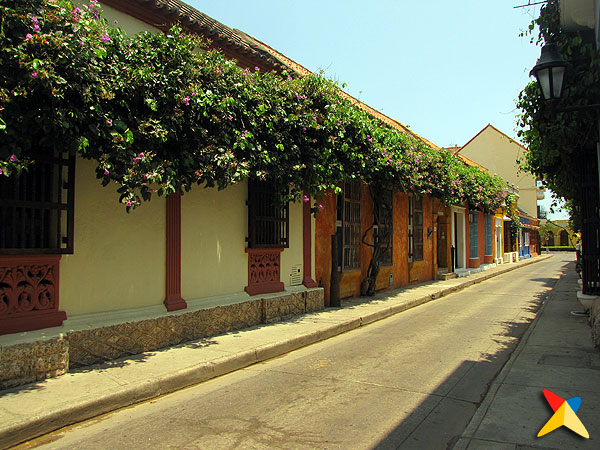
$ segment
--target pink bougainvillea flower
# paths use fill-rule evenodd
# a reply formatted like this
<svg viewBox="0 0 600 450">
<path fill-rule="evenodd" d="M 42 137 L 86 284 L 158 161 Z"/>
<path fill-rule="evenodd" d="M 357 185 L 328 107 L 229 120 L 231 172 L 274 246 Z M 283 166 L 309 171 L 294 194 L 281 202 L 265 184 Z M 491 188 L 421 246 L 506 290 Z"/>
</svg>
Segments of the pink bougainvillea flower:
<svg viewBox="0 0 600 450">
<path fill-rule="evenodd" d="M 37 72 L 32 72 L 31 75 L 32 78 L 37 78 L 38 75 Z"/>
<path fill-rule="evenodd" d="M 17 156 L 13 154 L 12 154 L 9 159 L 12 162 L 17 162 L 18 160 Z"/>
<path fill-rule="evenodd" d="M 304 195 L 303 200 L 305 202 L 309 202 L 310 200 L 310 198 L 306 195 Z"/>
<path fill-rule="evenodd" d="M 27 33 L 25 37 L 25 40 L 31 40 L 33 39 L 33 35 L 29 33 Z"/>
<path fill-rule="evenodd" d="M 109 171 L 106 169 L 104 169 L 104 175 L 109 175 Z"/>
<path fill-rule="evenodd" d="M 324 208 L 325 207 L 321 204 L 319 204 L 318 207 L 319 210 L 323 210 Z"/>
<path fill-rule="evenodd" d="M 127 201 L 126 206 L 128 207 L 132 206 L 132 202 L 131 201 Z"/>
<path fill-rule="evenodd" d="M 109 42 L 110 41 L 110 37 L 106 32 L 101 38 L 101 40 L 105 42 Z"/>
<path fill-rule="evenodd" d="M 183 103 L 184 103 L 189 106 L 190 102 L 190 98 L 191 97 L 187 96 L 183 99 Z"/>
</svg>

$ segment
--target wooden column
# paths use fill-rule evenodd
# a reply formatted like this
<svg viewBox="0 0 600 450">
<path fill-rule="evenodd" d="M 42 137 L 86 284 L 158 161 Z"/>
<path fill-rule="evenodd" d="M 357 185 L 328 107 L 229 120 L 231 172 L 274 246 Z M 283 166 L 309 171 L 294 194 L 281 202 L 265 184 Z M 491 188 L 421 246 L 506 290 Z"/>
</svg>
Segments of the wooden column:
<svg viewBox="0 0 600 450">
<path fill-rule="evenodd" d="M 181 295 L 181 194 L 171 194 L 166 201 L 166 297 L 164 303 L 168 311 L 174 311 L 187 308 L 187 304 Z"/>
<path fill-rule="evenodd" d="M 308 201 L 303 203 L 303 275 L 303 285 L 308 288 L 314 288 L 318 286 L 316 282 L 312 278 L 312 231 L 311 222 L 310 201 Z"/>
</svg>

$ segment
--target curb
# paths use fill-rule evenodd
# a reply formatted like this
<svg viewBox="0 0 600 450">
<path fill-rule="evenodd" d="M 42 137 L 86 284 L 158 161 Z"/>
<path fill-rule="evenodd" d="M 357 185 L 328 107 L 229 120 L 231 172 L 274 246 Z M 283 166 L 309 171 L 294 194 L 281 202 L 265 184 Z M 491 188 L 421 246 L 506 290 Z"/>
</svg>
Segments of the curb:
<svg viewBox="0 0 600 450">
<path fill-rule="evenodd" d="M 458 436 L 456 444 L 450 450 L 466 450 L 470 444 L 496 396 L 497 392 L 509 373 L 515 361 L 520 355 L 544 313 L 548 300 L 545 300 L 537 312 L 535 317 L 519 341 L 517 346 L 499 373 L 493 381 L 484 398 L 469 422 L 467 426 L 460 436 Z"/>
<path fill-rule="evenodd" d="M 5 449 L 73 424 L 94 418 L 101 415 L 183 389 L 285 354 L 392 316 L 466 288 L 478 283 L 534 263 L 548 259 L 552 255 L 541 255 L 516 265 L 511 265 L 491 273 L 481 272 L 472 275 L 459 284 L 395 305 L 352 319 L 325 327 L 321 329 L 280 342 L 266 345 L 225 357 L 215 362 L 207 362 L 184 369 L 159 378 L 152 378 L 123 386 L 121 390 L 101 397 L 87 400 L 58 411 L 53 411 L 41 416 L 27 418 L 19 425 L 0 429 L 0 449 Z M 533 328 L 539 314 L 525 334 L 509 361 L 504 367 L 469 424 L 467 430 L 481 413 L 481 420 L 484 414 L 483 407 L 498 381 L 521 349 Z M 465 437 L 466 430 L 460 438 Z"/>
</svg>

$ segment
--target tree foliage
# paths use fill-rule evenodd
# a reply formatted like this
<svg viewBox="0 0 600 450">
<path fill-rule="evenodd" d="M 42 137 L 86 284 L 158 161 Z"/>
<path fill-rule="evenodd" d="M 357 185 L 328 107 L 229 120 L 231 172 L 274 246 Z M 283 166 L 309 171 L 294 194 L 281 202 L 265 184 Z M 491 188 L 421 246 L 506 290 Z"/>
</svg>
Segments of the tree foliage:
<svg viewBox="0 0 600 450">
<path fill-rule="evenodd" d="M 592 111 L 578 111 L 560 112 L 561 108 L 587 105 L 600 102 L 600 53 L 596 50 L 591 33 L 566 33 L 561 30 L 558 0 L 552 0 L 542 6 L 539 17 L 533 21 L 528 32 L 532 43 L 543 44 L 551 42 L 557 45 L 562 56 L 569 63 L 566 72 L 562 96 L 558 103 L 552 104 L 545 103 L 540 89 L 536 82 L 529 83 L 520 94 L 517 105 L 522 111 L 518 123 L 521 128 L 518 134 L 528 148 L 524 167 L 539 178 L 559 197 L 573 200 L 577 203 L 581 197 L 581 162 L 595 158 L 595 145 L 598 140 L 598 122 L 596 114 Z M 539 32 L 537 36 L 533 35 L 536 26 Z"/>
</svg>

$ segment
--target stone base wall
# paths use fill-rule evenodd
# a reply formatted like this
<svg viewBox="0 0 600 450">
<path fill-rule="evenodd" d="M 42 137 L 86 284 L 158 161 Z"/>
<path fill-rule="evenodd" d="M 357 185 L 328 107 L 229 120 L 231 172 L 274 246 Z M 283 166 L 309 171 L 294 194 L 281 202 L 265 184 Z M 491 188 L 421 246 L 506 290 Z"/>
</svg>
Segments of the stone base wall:
<svg viewBox="0 0 600 450">
<path fill-rule="evenodd" d="M 324 299 L 323 290 L 321 288 L 272 298 L 264 298 L 263 310 L 264 314 L 263 319 L 264 323 L 272 323 L 280 321 L 292 316 L 301 314 L 307 312 L 313 312 L 324 308 Z"/>
<path fill-rule="evenodd" d="M 179 314 L 167 315 L 159 318 L 125 323 L 88 330 L 67 332 L 65 336 L 31 343 L 0 347 L 0 390 L 65 374 L 71 368 L 80 367 L 126 357 L 175 345 L 188 341 L 208 337 L 265 323 L 274 323 L 296 315 L 324 309 L 324 291 L 321 287 L 305 291 L 249 300 L 245 302 Z"/>
<path fill-rule="evenodd" d="M 10 346 L 0 346 L 0 389 L 5 389 L 65 374 L 69 369 L 69 350 L 68 341 L 62 336 L 48 340 Z"/>
</svg>

